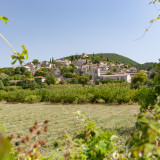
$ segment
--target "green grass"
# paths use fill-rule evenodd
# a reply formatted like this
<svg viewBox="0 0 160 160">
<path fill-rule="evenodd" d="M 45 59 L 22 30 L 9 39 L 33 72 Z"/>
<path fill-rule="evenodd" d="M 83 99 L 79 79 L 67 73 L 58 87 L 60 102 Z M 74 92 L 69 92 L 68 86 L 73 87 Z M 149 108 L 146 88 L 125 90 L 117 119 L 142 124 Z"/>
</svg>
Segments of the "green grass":
<svg viewBox="0 0 160 160">
<path fill-rule="evenodd" d="M 72 133 L 76 132 L 79 127 L 82 127 L 77 122 L 75 114 L 77 110 L 78 111 L 84 112 L 85 116 L 90 118 L 91 120 L 96 122 L 99 126 L 103 126 L 106 130 L 112 131 L 115 130 L 124 143 L 128 136 L 129 137 L 130 133 L 134 128 L 134 124 L 136 119 L 133 115 L 139 112 L 139 106 L 135 105 L 100 105 L 96 104 L 92 105 L 93 104 L 81 105 L 58 105 L 36 104 L 10 104 L 0 103 L 0 114 L 1 120 L 0 124 L 5 125 L 7 130 L 7 134 L 14 134 L 19 133 L 25 135 L 29 132 L 28 128 L 32 126 L 36 120 L 37 121 L 40 122 L 45 120 L 49 120 L 49 131 L 42 138 L 47 139 L 47 145 L 42 150 L 43 155 L 50 155 L 53 148 L 53 143 L 55 139 L 62 135 L 66 132 Z"/>
</svg>

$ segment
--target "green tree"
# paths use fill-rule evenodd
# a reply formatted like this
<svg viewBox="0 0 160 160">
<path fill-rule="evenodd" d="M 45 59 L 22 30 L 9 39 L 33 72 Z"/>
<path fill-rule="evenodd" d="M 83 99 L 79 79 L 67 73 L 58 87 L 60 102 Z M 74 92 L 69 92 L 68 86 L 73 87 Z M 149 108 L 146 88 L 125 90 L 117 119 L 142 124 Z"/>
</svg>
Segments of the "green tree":
<svg viewBox="0 0 160 160">
<path fill-rule="evenodd" d="M 56 62 L 52 56 L 52 64 L 55 64 Z"/>
<path fill-rule="evenodd" d="M 70 84 L 78 84 L 78 79 L 76 78 L 71 78 L 66 81 L 66 82 Z"/>
<path fill-rule="evenodd" d="M 0 81 L 0 90 L 4 88 L 4 85 L 1 79 Z"/>
<path fill-rule="evenodd" d="M 25 78 L 23 81 L 17 82 L 17 86 L 22 86 L 23 89 L 27 89 L 32 87 L 32 81 L 28 80 L 30 79 Z"/>
<path fill-rule="evenodd" d="M 32 76 L 31 72 L 27 71 L 23 74 L 29 78 L 33 77 Z"/>
<path fill-rule="evenodd" d="M 34 65 L 39 64 L 40 64 L 39 60 L 38 59 L 34 59 L 32 62 Z"/>
<path fill-rule="evenodd" d="M 78 82 L 81 84 L 87 84 L 89 82 L 90 78 L 90 76 L 85 74 L 81 74 L 83 75 L 78 77 Z"/>
<path fill-rule="evenodd" d="M 2 81 L 7 78 L 9 78 L 9 76 L 7 74 L 3 73 L 1 74 L 0 75 L 0 80 L 2 80 Z"/>
<path fill-rule="evenodd" d="M 50 75 L 46 77 L 46 83 L 49 85 L 57 83 L 56 82 L 55 76 L 54 75 Z"/>
<path fill-rule="evenodd" d="M 38 70 L 36 71 L 34 76 L 40 76 L 47 77 L 48 73 L 40 70 Z"/>
<path fill-rule="evenodd" d="M 131 87 L 136 89 L 143 85 L 147 79 L 147 74 L 146 74 L 143 72 L 138 72 L 135 77 L 132 78 Z"/>
<path fill-rule="evenodd" d="M 15 74 L 20 74 L 21 76 L 22 73 L 20 69 L 20 67 L 17 67 L 15 70 Z"/>
</svg>

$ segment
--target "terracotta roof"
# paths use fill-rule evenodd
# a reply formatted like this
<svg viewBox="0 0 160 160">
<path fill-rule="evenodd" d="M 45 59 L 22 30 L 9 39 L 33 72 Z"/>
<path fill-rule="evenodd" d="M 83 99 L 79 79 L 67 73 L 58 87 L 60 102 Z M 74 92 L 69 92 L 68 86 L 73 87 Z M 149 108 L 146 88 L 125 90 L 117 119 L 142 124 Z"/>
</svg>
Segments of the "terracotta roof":
<svg viewBox="0 0 160 160">
<path fill-rule="evenodd" d="M 38 76 L 34 78 L 39 79 L 37 78 L 43 79 L 41 78 L 45 79 L 46 78 L 42 76 Z"/>
<path fill-rule="evenodd" d="M 100 75 L 100 77 L 125 77 L 131 74 L 117 74 L 115 75 Z"/>
</svg>

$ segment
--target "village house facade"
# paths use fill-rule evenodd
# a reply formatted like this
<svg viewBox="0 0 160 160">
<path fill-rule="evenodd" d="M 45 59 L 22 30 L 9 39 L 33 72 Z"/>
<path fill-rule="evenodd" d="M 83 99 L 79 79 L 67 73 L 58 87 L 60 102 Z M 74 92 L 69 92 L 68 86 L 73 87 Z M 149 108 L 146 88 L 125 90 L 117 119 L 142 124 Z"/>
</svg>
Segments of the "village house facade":
<svg viewBox="0 0 160 160">
<path fill-rule="evenodd" d="M 68 66 L 71 64 L 71 61 L 66 59 L 57 59 L 56 62 L 58 64 Z"/>
</svg>

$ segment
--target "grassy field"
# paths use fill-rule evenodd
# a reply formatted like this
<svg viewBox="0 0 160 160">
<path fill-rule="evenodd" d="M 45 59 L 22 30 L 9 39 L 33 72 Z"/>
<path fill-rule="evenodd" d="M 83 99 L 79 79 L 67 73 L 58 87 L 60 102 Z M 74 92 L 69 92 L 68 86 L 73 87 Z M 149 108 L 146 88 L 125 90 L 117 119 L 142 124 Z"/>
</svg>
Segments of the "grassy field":
<svg viewBox="0 0 160 160">
<path fill-rule="evenodd" d="M 53 144 L 54 140 L 65 133 L 65 132 L 74 133 L 80 126 L 76 119 L 76 111 L 84 112 L 84 115 L 94 121 L 100 126 L 102 126 L 107 130 L 111 131 L 115 130 L 124 143 L 126 139 L 130 134 L 130 133 L 134 128 L 135 119 L 134 114 L 138 113 L 139 109 L 139 105 L 98 105 L 94 104 L 94 105 L 90 104 L 86 105 L 58 105 L 36 104 L 10 104 L 0 103 L 0 116 L 1 120 L 0 124 L 5 125 L 7 130 L 7 134 L 14 134 L 19 133 L 24 135 L 29 132 L 28 128 L 32 126 L 36 121 L 40 122 L 45 120 L 49 120 L 49 131 L 42 138 L 47 139 L 47 145 L 43 148 L 42 153 L 45 155 L 51 154 L 51 152 L 53 149 Z"/>
</svg>

